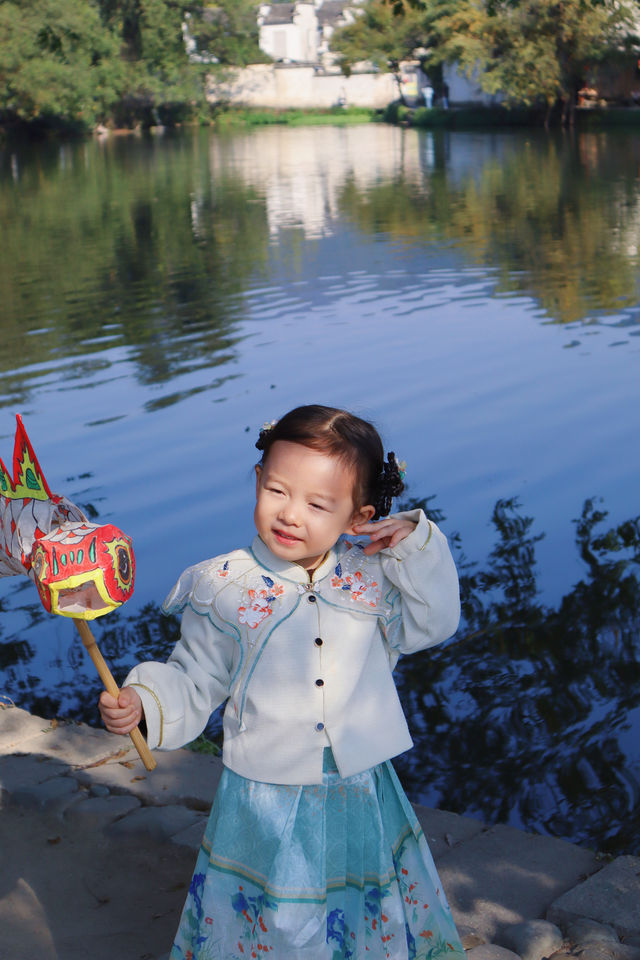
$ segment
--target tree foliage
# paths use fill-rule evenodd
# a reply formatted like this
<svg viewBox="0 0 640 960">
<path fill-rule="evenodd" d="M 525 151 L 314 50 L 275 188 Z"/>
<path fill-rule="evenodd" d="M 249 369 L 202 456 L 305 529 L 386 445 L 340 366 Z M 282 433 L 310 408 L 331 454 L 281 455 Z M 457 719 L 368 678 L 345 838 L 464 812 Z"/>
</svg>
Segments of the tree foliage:
<svg viewBox="0 0 640 960">
<path fill-rule="evenodd" d="M 259 30 L 257 18 L 258 7 L 253 0 L 227 0 L 227 2 L 206 4 L 201 11 L 194 11 L 189 19 L 190 29 L 196 41 L 198 50 L 205 56 L 213 54 L 219 64 L 229 66 L 241 66 L 271 59 L 259 48 Z"/>
<path fill-rule="evenodd" d="M 502 96 L 507 103 L 529 105 L 543 100 L 550 109 L 558 99 L 564 106 L 564 120 L 575 105 L 577 92 L 585 81 L 590 67 L 624 47 L 632 45 L 635 3 L 603 0 L 491 0 L 479 5 L 470 0 L 464 0 L 431 20 L 435 58 L 456 63 L 469 75 L 474 74 L 485 91 Z"/>
<path fill-rule="evenodd" d="M 256 5 L 248 0 L 219 0 L 214 4 L 193 0 L 0 0 L 0 121 L 42 122 L 55 121 L 91 128 L 98 122 L 121 124 L 170 122 L 196 110 L 204 101 L 205 75 L 213 63 L 241 65 L 258 58 Z M 194 24 L 198 40 L 210 56 L 190 58 L 185 45 L 184 23 Z"/>
<path fill-rule="evenodd" d="M 332 45 L 347 69 L 357 60 L 372 60 L 379 68 L 396 71 L 398 59 L 411 59 L 418 55 L 426 67 L 455 62 L 461 70 L 474 78 L 487 93 L 498 94 L 509 104 L 532 105 L 541 101 L 550 109 L 559 99 L 564 104 L 566 120 L 589 69 L 597 62 L 625 49 L 631 50 L 637 42 L 634 31 L 640 9 L 636 0 L 473 0 L 368 0 L 354 23 L 335 33 Z"/>
<path fill-rule="evenodd" d="M 79 3 L 75 0 L 5 0 L 0 5 L 0 109 L 5 115 L 28 121 L 64 116 L 68 121 L 82 125 L 90 125 L 104 118 L 121 93 L 122 73 L 116 40 L 103 26 L 97 4 L 89 0 Z"/>
<path fill-rule="evenodd" d="M 365 61 L 380 69 L 397 71 L 400 61 L 410 59 L 415 48 L 421 45 L 423 29 L 423 11 L 409 7 L 399 16 L 391 3 L 381 0 L 371 0 L 362 9 L 351 23 L 335 31 L 331 41 L 331 49 L 340 55 L 341 61 L 347 68 L 358 62 Z"/>
</svg>

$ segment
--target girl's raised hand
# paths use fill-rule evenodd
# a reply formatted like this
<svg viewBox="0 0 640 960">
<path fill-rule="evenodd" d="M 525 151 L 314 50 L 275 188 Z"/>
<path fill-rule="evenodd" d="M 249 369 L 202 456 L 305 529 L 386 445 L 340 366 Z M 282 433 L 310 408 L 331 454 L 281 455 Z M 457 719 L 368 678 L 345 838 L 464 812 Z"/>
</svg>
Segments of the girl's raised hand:
<svg viewBox="0 0 640 960">
<path fill-rule="evenodd" d="M 371 542 L 364 547 L 364 553 L 370 555 L 374 554 L 385 548 L 394 547 L 415 530 L 417 524 L 400 517 L 391 516 L 374 522 L 355 524 L 353 530 L 358 535 L 368 535 Z"/>
<path fill-rule="evenodd" d="M 117 699 L 106 691 L 101 692 L 99 703 L 99 708 L 103 722 L 110 732 L 123 735 L 130 733 L 140 723 L 143 712 L 141 699 L 135 690 L 130 687 L 124 687 L 120 692 Z"/>
</svg>

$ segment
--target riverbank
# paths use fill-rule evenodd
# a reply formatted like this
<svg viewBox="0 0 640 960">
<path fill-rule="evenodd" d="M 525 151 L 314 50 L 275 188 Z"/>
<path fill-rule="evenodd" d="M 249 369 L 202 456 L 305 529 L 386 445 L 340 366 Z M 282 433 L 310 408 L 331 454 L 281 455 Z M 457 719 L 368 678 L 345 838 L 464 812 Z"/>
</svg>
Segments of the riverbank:
<svg viewBox="0 0 640 960">
<path fill-rule="evenodd" d="M 5 960 L 112 960 L 166 960 L 188 886 L 207 815 L 221 771 L 220 759 L 186 750 L 155 754 L 159 766 L 149 774 L 127 741 L 83 724 L 50 722 L 13 706 L 0 708 L 0 851 L 0 956 Z M 621 856 L 609 863 L 592 852 L 558 839 L 524 833 L 507 826 L 488 827 L 477 820 L 416 806 L 465 946 L 472 960 L 539 960 L 552 954 L 581 956 L 581 960 L 640 960 L 640 858 Z"/>
<path fill-rule="evenodd" d="M 42 140 L 82 139 L 91 135 L 99 139 L 127 136 L 156 136 L 186 128 L 210 127 L 219 133 L 269 126 L 303 127 L 308 126 L 347 126 L 371 123 L 383 123 L 421 129 L 459 131 L 485 131 L 514 128 L 544 129 L 544 118 L 540 111 L 525 108 L 475 105 L 460 105 L 447 109 L 406 106 L 395 100 L 384 108 L 350 107 L 334 107 L 326 109 L 262 109 L 229 105 L 213 107 L 207 116 L 170 126 L 140 126 L 118 128 L 101 124 L 91 131 L 52 123 L 0 125 L 0 141 L 6 144 Z M 640 107 L 598 107 L 594 108 L 579 108 L 576 112 L 575 131 L 587 131 L 636 129 L 640 124 Z M 554 121 L 549 130 L 560 129 Z"/>
</svg>

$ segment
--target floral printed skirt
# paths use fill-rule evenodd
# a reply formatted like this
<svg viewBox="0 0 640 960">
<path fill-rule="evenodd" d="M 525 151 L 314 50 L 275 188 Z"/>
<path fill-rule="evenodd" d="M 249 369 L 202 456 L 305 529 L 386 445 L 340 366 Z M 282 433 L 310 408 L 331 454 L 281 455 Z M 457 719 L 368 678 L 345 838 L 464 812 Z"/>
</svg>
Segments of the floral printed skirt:
<svg viewBox="0 0 640 960">
<path fill-rule="evenodd" d="M 245 779 L 225 768 L 214 801 L 170 960 L 246 960 L 270 956 L 271 960 L 433 960 L 440 957 L 463 960 L 464 953 L 423 832 L 389 761 L 352 777 L 340 778 L 330 750 L 326 750 L 323 784 L 304 786 L 268 784 Z"/>
</svg>

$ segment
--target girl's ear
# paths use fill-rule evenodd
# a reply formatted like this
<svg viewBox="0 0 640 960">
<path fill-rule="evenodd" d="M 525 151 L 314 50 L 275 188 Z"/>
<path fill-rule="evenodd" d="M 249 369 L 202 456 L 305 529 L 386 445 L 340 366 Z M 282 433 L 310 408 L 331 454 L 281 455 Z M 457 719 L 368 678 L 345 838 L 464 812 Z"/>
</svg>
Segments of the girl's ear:
<svg viewBox="0 0 640 960">
<path fill-rule="evenodd" d="M 353 528 L 357 525 L 366 523 L 372 519 L 375 514 L 375 507 L 372 505 L 365 505 L 355 511 L 346 530 L 344 532 L 350 535 L 358 536 L 357 532 Z"/>
<path fill-rule="evenodd" d="M 256 496 L 258 496 L 263 469 L 261 464 L 255 464 L 256 480 Z"/>
</svg>

